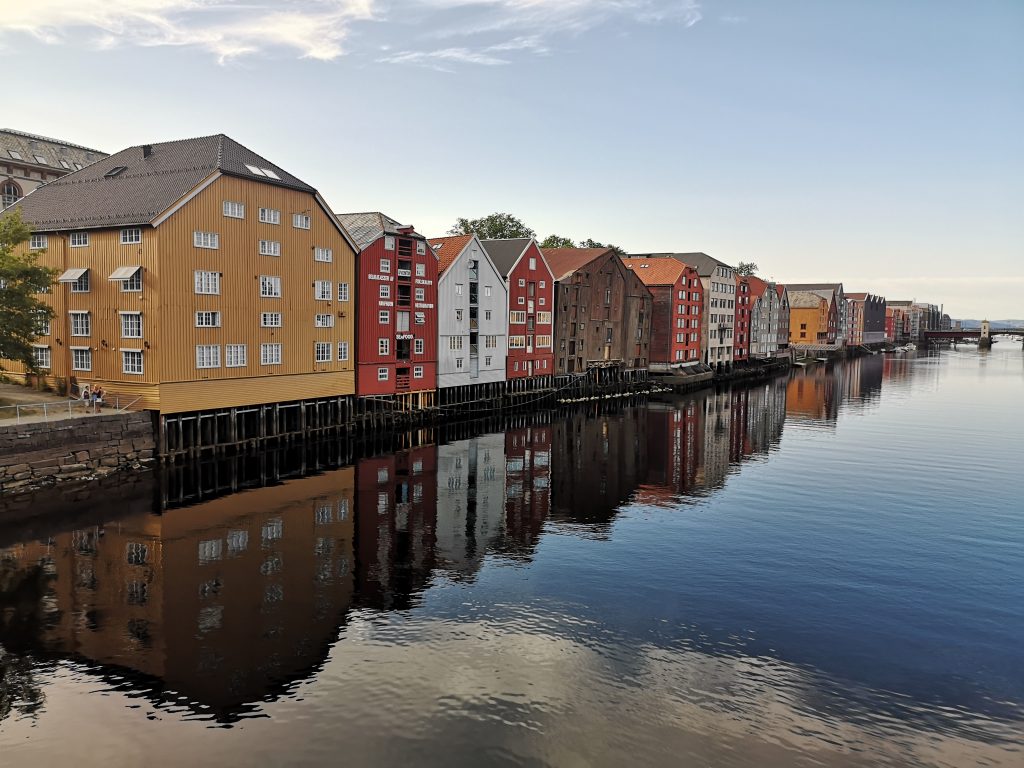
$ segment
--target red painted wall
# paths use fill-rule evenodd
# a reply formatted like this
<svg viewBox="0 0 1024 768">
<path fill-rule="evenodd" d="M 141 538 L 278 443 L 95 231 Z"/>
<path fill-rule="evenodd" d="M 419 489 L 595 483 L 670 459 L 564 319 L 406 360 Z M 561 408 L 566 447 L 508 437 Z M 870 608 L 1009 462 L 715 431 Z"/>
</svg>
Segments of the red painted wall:
<svg viewBox="0 0 1024 768">
<path fill-rule="evenodd" d="M 540 249 L 533 241 L 508 277 L 508 288 L 510 319 L 509 330 L 509 346 L 506 364 L 506 377 L 510 379 L 554 375 L 554 327 L 553 323 L 554 305 L 554 280 Z M 511 347 L 511 337 L 516 335 L 535 336 L 533 349 Z M 511 312 L 526 311 L 528 320 L 533 315 L 534 329 L 530 331 L 528 324 L 511 324 Z M 551 346 L 539 349 L 535 344 L 538 336 L 548 336 L 551 340 Z M 547 312 L 550 320 L 542 325 L 537 320 L 537 314 Z M 531 282 L 534 286 L 534 297 L 529 295 Z M 534 267 L 529 265 L 534 258 Z"/>
<path fill-rule="evenodd" d="M 749 360 L 750 340 L 750 333 L 751 297 L 748 280 L 741 276 L 736 276 L 736 289 L 734 309 L 734 322 L 733 341 L 734 347 L 733 356 L 734 362 Z"/>
<path fill-rule="evenodd" d="M 357 262 L 358 288 L 356 296 L 358 337 L 356 349 L 357 374 L 356 391 L 359 396 L 388 395 L 435 390 L 437 385 L 438 337 L 437 304 L 438 262 L 428 245 L 425 254 L 418 254 L 416 244 L 423 240 L 395 235 L 395 250 L 386 250 L 383 236 L 359 253 Z M 397 333 L 397 314 L 400 310 L 410 312 L 409 333 Z M 398 341 L 409 341 L 410 353 L 408 362 L 397 360 Z M 410 276 L 399 276 L 398 260 L 411 262 Z M 388 354 L 379 354 L 379 341 L 382 337 L 389 339 Z M 399 295 L 400 285 L 409 289 L 409 301 L 403 305 Z M 378 368 L 389 368 L 387 381 L 378 381 Z M 401 250 L 403 241 L 411 242 L 411 255 L 405 256 Z M 415 339 L 423 339 L 423 354 L 415 354 Z M 423 366 L 423 378 L 413 378 L 414 366 Z M 388 323 L 380 323 L 380 311 L 388 311 Z M 418 325 L 414 319 L 417 312 L 423 312 L 424 322 Z M 389 286 L 388 297 L 380 297 L 381 285 Z M 390 261 L 389 272 L 381 269 L 381 259 Z M 417 276 L 416 265 L 422 265 L 424 275 Z M 401 370 L 408 368 L 408 377 L 401 376 Z M 422 300 L 417 299 L 417 289 L 422 290 Z"/>
</svg>

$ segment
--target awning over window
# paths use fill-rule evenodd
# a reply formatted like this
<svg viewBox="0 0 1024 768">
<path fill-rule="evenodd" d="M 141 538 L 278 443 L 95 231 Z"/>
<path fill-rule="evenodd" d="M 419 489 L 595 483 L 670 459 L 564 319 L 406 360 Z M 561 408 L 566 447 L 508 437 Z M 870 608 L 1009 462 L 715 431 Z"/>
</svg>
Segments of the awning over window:
<svg viewBox="0 0 1024 768">
<path fill-rule="evenodd" d="M 133 278 L 137 272 L 141 269 L 141 266 L 129 266 L 125 267 L 120 267 L 110 274 L 108 279 L 112 281 L 123 281 Z"/>
<path fill-rule="evenodd" d="M 58 282 L 65 283 L 76 282 L 88 272 L 88 268 L 74 268 L 66 271 L 58 278 Z"/>
</svg>

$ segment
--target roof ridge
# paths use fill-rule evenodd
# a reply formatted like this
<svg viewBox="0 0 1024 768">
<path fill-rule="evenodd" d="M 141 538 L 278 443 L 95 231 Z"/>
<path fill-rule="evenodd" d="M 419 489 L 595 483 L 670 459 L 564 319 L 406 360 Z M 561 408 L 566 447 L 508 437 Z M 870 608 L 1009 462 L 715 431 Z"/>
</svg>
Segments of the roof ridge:
<svg viewBox="0 0 1024 768">
<path fill-rule="evenodd" d="M 54 138 L 8 128 L 0 128 L 0 132 L 4 132 L 35 140 L 40 140 L 63 146 L 71 147 L 101 154 L 110 155 L 107 152 Z"/>
</svg>

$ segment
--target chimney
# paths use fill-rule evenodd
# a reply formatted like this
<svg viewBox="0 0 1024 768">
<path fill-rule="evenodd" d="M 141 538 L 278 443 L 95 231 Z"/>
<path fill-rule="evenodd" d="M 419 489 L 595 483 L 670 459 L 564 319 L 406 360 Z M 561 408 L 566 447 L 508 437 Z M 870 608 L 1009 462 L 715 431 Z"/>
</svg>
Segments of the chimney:
<svg viewBox="0 0 1024 768">
<path fill-rule="evenodd" d="M 142 148 L 143 154 L 143 158 L 149 158 L 152 154 L 152 145 L 143 145 Z"/>
</svg>

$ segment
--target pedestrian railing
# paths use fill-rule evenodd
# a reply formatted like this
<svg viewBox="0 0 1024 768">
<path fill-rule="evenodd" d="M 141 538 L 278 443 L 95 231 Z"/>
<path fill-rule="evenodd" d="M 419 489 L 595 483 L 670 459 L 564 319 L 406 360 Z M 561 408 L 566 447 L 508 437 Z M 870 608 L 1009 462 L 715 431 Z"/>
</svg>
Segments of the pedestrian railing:
<svg viewBox="0 0 1024 768">
<path fill-rule="evenodd" d="M 42 415 L 44 421 L 56 420 L 85 414 L 91 411 L 92 405 L 89 401 L 77 399 L 71 399 L 64 401 L 57 401 L 33 403 L 26 403 L 0 407 L 0 423 L 11 420 L 18 424 L 30 417 L 34 418 Z"/>
</svg>

